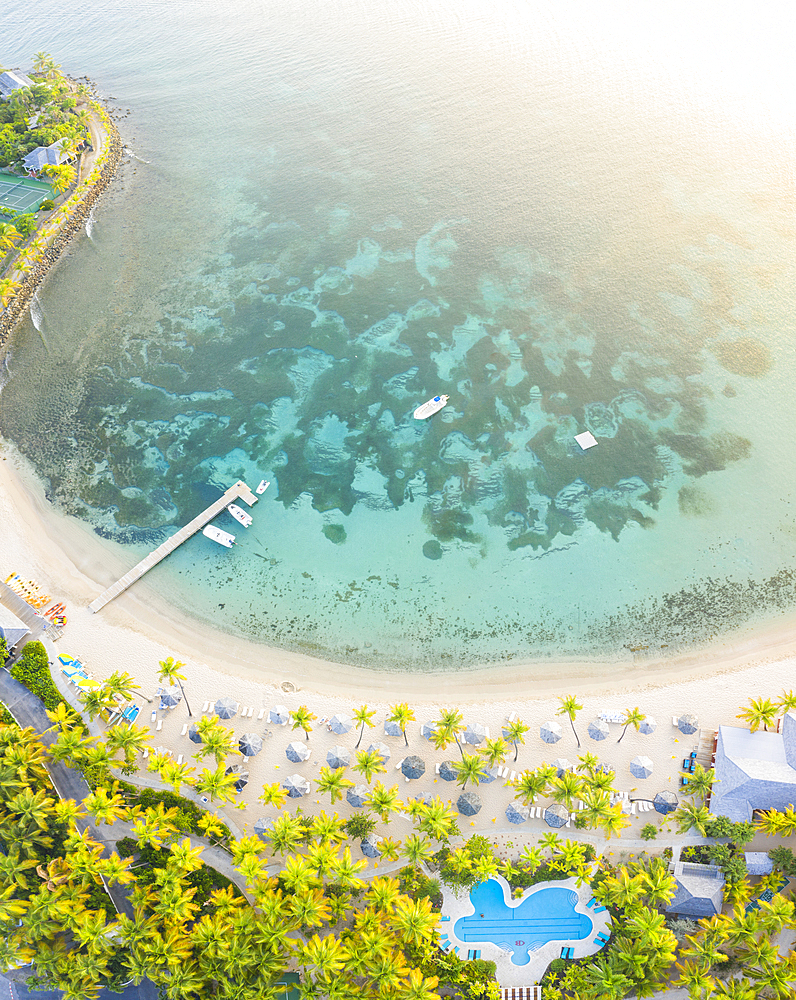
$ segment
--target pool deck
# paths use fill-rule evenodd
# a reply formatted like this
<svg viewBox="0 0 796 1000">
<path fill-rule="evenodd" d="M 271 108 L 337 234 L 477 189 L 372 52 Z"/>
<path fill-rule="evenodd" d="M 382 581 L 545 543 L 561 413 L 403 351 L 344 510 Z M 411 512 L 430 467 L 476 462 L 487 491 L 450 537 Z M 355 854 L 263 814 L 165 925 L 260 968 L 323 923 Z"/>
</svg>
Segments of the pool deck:
<svg viewBox="0 0 796 1000">
<path fill-rule="evenodd" d="M 521 898 L 525 899 L 536 891 L 552 886 L 570 889 L 579 895 L 574 911 L 587 915 L 593 923 L 592 932 L 584 939 L 551 941 L 530 953 L 530 961 L 524 965 L 515 965 L 512 961 L 512 953 L 491 942 L 460 941 L 453 931 L 458 918 L 472 915 L 475 911 L 468 890 L 457 895 L 447 887 L 443 887 L 442 919 L 439 934 L 443 948 L 457 948 L 459 956 L 464 959 L 471 950 L 479 950 L 481 959 L 495 961 L 497 980 L 502 987 L 526 986 L 538 983 L 552 960 L 561 957 L 561 950 L 566 947 L 572 949 L 571 958 L 580 958 L 597 953 L 602 946 L 596 939 L 601 934 L 607 938 L 610 933 L 610 915 L 606 908 L 597 912 L 597 905 L 587 906 L 593 897 L 588 883 L 578 887 L 575 877 L 566 880 L 540 883 L 527 889 Z M 496 875 L 494 879 L 501 884 L 507 899 L 511 897 L 511 891 L 504 877 Z"/>
</svg>

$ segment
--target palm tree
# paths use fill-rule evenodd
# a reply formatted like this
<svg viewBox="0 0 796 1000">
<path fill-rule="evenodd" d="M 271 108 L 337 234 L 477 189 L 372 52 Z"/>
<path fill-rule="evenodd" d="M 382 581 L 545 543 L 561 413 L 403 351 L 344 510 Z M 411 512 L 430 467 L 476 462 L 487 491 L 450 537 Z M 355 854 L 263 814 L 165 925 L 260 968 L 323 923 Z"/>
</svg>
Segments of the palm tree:
<svg viewBox="0 0 796 1000">
<path fill-rule="evenodd" d="M 433 850 L 427 839 L 418 835 L 413 833 L 405 839 L 401 851 L 404 857 L 408 860 L 410 864 L 416 867 L 429 861 L 433 855 Z"/>
<path fill-rule="evenodd" d="M 697 796 L 704 801 L 710 793 L 713 785 L 717 779 L 715 779 L 715 772 L 713 768 L 707 770 L 697 763 L 693 771 L 687 775 L 689 781 L 682 788 L 682 794 L 690 797 Z"/>
<path fill-rule="evenodd" d="M 628 726 L 633 725 L 634 729 L 638 732 L 640 726 L 646 717 L 639 707 L 628 709 L 625 710 L 625 715 L 623 729 L 617 743 L 621 742 L 624 737 L 627 730 Z"/>
<path fill-rule="evenodd" d="M 480 784 L 481 780 L 487 775 L 480 757 L 477 753 L 463 753 L 461 761 L 454 765 L 457 777 L 457 783 L 464 789 L 469 781 L 477 785 Z"/>
<path fill-rule="evenodd" d="M 193 716 L 183 686 L 182 681 L 186 680 L 186 676 L 178 671 L 186 665 L 179 661 L 175 661 L 171 656 L 159 663 L 158 679 L 161 684 L 169 683 L 170 684 L 177 683 L 179 687 L 188 711 L 189 717 Z"/>
<path fill-rule="evenodd" d="M 691 829 L 696 828 L 702 836 L 706 836 L 706 825 L 711 818 L 709 810 L 703 805 L 697 806 L 691 803 L 683 803 L 673 815 L 678 827 L 679 833 L 685 833 Z"/>
<path fill-rule="evenodd" d="M 456 709 L 442 711 L 439 719 L 436 723 L 431 739 L 437 749 L 446 749 L 451 742 L 455 742 L 463 756 L 463 751 L 459 739 L 459 735 L 465 728 L 461 712 Z"/>
<path fill-rule="evenodd" d="M 352 770 L 362 773 L 369 785 L 374 774 L 385 773 L 386 769 L 378 751 L 373 751 L 358 751 L 356 755 L 356 763 L 352 766 Z"/>
<path fill-rule="evenodd" d="M 302 841 L 302 827 L 298 818 L 288 813 L 282 813 L 274 822 L 270 832 L 271 847 L 274 853 L 284 854 L 294 851 Z"/>
<path fill-rule="evenodd" d="M 117 697 L 123 700 L 130 700 L 133 696 L 134 692 L 140 689 L 131 675 L 125 671 L 119 672 L 115 670 L 104 683 L 103 686 L 108 695 L 112 697 Z"/>
<path fill-rule="evenodd" d="M 407 942 L 414 947 L 418 947 L 430 941 L 435 933 L 439 924 L 439 915 L 433 912 L 431 901 L 426 897 L 411 899 L 402 895 L 397 902 L 391 920 L 391 924 L 400 934 L 402 942 Z"/>
<path fill-rule="evenodd" d="M 565 771 L 561 777 L 556 777 L 551 783 L 551 794 L 555 801 L 560 802 L 567 806 L 568 811 L 572 809 L 574 799 L 580 795 L 583 789 L 583 782 L 577 775 L 569 771 Z"/>
<path fill-rule="evenodd" d="M 738 713 L 736 717 L 745 721 L 749 724 L 750 732 L 756 732 L 762 722 L 765 732 L 767 729 L 768 725 L 773 723 L 777 714 L 777 707 L 769 698 L 765 699 L 750 699 L 748 707 L 744 708 Z"/>
<path fill-rule="evenodd" d="M 521 800 L 526 805 L 530 804 L 537 796 L 545 794 L 548 784 L 547 779 L 534 770 L 526 770 L 520 774 L 514 784 L 515 792 L 514 798 Z"/>
<path fill-rule="evenodd" d="M 290 713 L 293 730 L 302 729 L 305 733 L 305 737 L 308 742 L 309 734 L 312 729 L 311 723 L 318 717 L 308 709 L 307 706 L 299 706 L 299 708 Z"/>
<path fill-rule="evenodd" d="M 59 165 L 48 165 L 43 168 L 42 172 L 52 178 L 51 185 L 55 195 L 59 195 L 68 189 L 75 180 L 76 172 L 73 166 L 66 164 Z"/>
<path fill-rule="evenodd" d="M 491 739 L 487 738 L 484 746 L 480 751 L 483 755 L 489 767 L 494 767 L 505 762 L 508 746 L 507 742 L 503 738 Z"/>
<path fill-rule="evenodd" d="M 610 839 L 613 834 L 621 836 L 621 830 L 631 825 L 630 817 L 623 812 L 620 805 L 617 805 L 609 808 L 602 820 L 602 826 L 606 833 L 606 839 Z"/>
<path fill-rule="evenodd" d="M 316 779 L 316 790 L 321 794 L 329 792 L 332 806 L 337 801 L 342 798 L 347 788 L 353 787 L 354 782 L 346 778 L 344 772 L 343 768 L 332 769 L 324 765 L 320 770 Z"/>
<path fill-rule="evenodd" d="M 417 812 L 417 828 L 419 832 L 424 833 L 436 840 L 448 839 L 456 830 L 456 815 L 449 807 L 445 805 L 439 797 L 435 797 L 429 804 L 420 803 L 420 808 Z"/>
<path fill-rule="evenodd" d="M 388 788 L 384 786 L 382 782 L 377 782 L 371 791 L 366 801 L 367 805 L 386 823 L 391 812 L 395 812 L 403 809 L 403 804 L 399 799 L 397 790 L 394 785 Z"/>
<path fill-rule="evenodd" d="M 281 808 L 289 796 L 287 790 L 283 788 L 279 782 L 272 783 L 263 785 L 263 791 L 257 800 L 265 805 L 271 805 L 277 808 Z"/>
<path fill-rule="evenodd" d="M 518 719 L 512 722 L 508 722 L 503 728 L 503 733 L 506 740 L 514 745 L 515 752 L 514 761 L 517 762 L 518 752 L 518 747 L 520 743 L 524 744 L 524 736 L 529 731 L 530 727 L 521 720 Z"/>
<path fill-rule="evenodd" d="M 560 715 L 567 715 L 571 723 L 573 733 L 576 737 L 578 749 L 581 746 L 580 741 L 574 726 L 574 719 L 578 711 L 582 710 L 583 705 L 577 702 L 576 696 L 564 696 L 559 699 L 560 705 L 555 714 Z"/>
<path fill-rule="evenodd" d="M 341 843 L 345 838 L 345 833 L 343 829 L 343 823 L 337 814 L 330 816 L 324 812 L 313 817 L 312 830 L 312 835 L 315 840 L 322 844 L 330 843 L 335 844 Z"/>
<path fill-rule="evenodd" d="M 356 725 L 360 725 L 360 734 L 355 749 L 358 749 L 361 743 L 366 724 L 369 728 L 374 728 L 374 724 L 371 720 L 376 713 L 375 710 L 370 710 L 367 705 L 363 704 L 353 712 L 353 719 Z"/>
<path fill-rule="evenodd" d="M 135 758 L 136 753 L 140 752 L 147 743 L 151 737 L 151 731 L 145 727 L 139 727 L 134 724 L 118 725 L 111 727 L 106 736 L 106 745 L 110 753 L 114 754 L 119 750 L 124 752 L 126 764 L 131 765 Z"/>
<path fill-rule="evenodd" d="M 170 785 L 176 794 L 178 794 L 182 785 L 192 786 L 193 782 L 192 777 L 195 773 L 194 769 L 185 763 L 179 764 L 173 761 L 168 761 L 161 771 L 161 775 L 164 781 Z"/>
<path fill-rule="evenodd" d="M 4 278 L 0 280 L 0 303 L 5 307 L 9 303 L 21 286 L 19 283 L 9 278 Z M 2 244 L 0 244 L 0 254 L 2 251 Z"/>
<path fill-rule="evenodd" d="M 215 771 L 211 771 L 206 768 L 198 775 L 195 784 L 196 791 L 202 794 L 209 795 L 212 801 L 219 797 L 222 801 L 232 801 L 235 796 L 235 783 L 237 779 L 235 774 L 226 774 L 222 764 Z"/>
<path fill-rule="evenodd" d="M 232 731 L 219 724 L 211 728 L 209 726 L 203 737 L 203 742 L 193 757 L 201 759 L 213 755 L 217 765 L 221 765 L 227 755 L 235 750 Z"/>
<path fill-rule="evenodd" d="M 415 720 L 415 714 L 408 704 L 404 703 L 400 703 L 390 707 L 392 714 L 388 717 L 388 721 L 395 722 L 399 724 L 405 740 L 405 744 L 408 748 L 408 739 L 406 733 L 406 727 L 408 723 Z"/>
<path fill-rule="evenodd" d="M 22 238 L 21 234 L 18 231 L 12 224 L 0 222 L 0 251 L 8 251 L 14 249 Z"/>
<path fill-rule="evenodd" d="M 110 697 L 104 687 L 97 687 L 81 692 L 79 696 L 86 712 L 92 721 L 105 710 L 113 706 L 115 703 L 112 697 Z"/>
<path fill-rule="evenodd" d="M 792 690 L 787 691 L 783 690 L 776 702 L 776 706 L 778 713 L 783 713 L 783 714 L 796 709 L 796 693 Z"/>
</svg>

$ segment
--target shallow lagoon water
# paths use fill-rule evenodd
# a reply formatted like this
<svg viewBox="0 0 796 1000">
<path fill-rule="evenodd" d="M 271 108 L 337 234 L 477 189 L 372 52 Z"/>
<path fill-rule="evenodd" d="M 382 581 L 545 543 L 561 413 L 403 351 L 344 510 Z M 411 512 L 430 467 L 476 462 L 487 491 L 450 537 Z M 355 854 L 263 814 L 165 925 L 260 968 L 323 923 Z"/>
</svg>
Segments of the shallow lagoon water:
<svg viewBox="0 0 796 1000">
<path fill-rule="evenodd" d="M 599 28 L 544 4 L 397 6 L 379 14 L 357 5 L 238 4 L 230 17 L 208 4 L 138 4 L 130 12 L 86 0 L 79 32 L 70 8 L 51 2 L 17 20 L 8 64 L 45 47 L 74 74 L 88 72 L 128 115 L 119 120 L 131 153 L 96 214 L 91 235 L 73 246 L 40 295 L 41 317 L 18 330 L 0 400 L 0 430 L 31 459 L 55 504 L 129 547 L 131 564 L 238 478 L 272 480 L 247 533 L 224 514 L 217 522 L 241 543 L 230 553 L 197 536 L 140 584 L 221 629 L 385 669 L 439 667 L 550 656 L 610 657 L 639 647 L 675 651 L 794 607 L 792 465 L 786 442 L 793 425 L 793 128 L 771 95 L 778 64 L 742 78 L 745 92 L 679 42 L 631 20 L 626 4 L 606 5 Z M 440 391 L 451 395 L 448 407 L 427 423 L 412 420 L 414 406 Z M 738 17 L 710 50 L 735 60 L 745 24 Z M 587 428 L 600 444 L 584 454 L 573 437 Z"/>
</svg>

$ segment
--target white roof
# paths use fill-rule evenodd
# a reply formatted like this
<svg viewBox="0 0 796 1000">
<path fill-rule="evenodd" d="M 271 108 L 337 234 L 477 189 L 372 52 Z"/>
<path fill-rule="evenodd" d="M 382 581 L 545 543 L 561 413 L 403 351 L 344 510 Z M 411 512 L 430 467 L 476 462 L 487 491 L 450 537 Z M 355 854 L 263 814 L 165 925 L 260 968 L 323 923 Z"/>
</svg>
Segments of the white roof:
<svg viewBox="0 0 796 1000">
<path fill-rule="evenodd" d="M 597 445 L 598 441 L 588 430 L 575 436 L 575 440 L 582 449 L 586 450 Z"/>
<path fill-rule="evenodd" d="M 4 637 L 9 647 L 13 647 L 18 641 L 30 632 L 28 626 L 4 605 L 0 604 L 0 637 Z"/>
</svg>

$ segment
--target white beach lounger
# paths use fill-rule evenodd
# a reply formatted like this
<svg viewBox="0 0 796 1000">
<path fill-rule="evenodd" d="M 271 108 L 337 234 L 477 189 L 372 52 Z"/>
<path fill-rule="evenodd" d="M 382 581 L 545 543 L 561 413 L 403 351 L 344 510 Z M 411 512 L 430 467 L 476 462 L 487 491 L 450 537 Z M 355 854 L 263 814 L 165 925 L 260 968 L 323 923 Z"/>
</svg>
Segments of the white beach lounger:
<svg viewBox="0 0 796 1000">
<path fill-rule="evenodd" d="M 508 723 L 512 723 L 517 720 L 518 717 L 516 712 L 512 712 L 509 716 L 507 716 L 506 720 Z"/>
<path fill-rule="evenodd" d="M 636 805 L 638 805 L 634 802 L 635 803 L 631 803 L 631 807 L 630 811 L 631 815 L 636 815 Z"/>
<path fill-rule="evenodd" d="M 239 713 L 241 718 L 246 718 L 247 716 L 248 708 L 246 707 L 242 707 L 244 708 L 239 708 Z"/>
<path fill-rule="evenodd" d="M 162 729 L 163 723 L 163 719 L 161 719 L 157 721 L 156 731 L 161 731 Z"/>
<path fill-rule="evenodd" d="M 207 713 L 208 709 L 209 703 L 208 701 L 204 701 L 202 709 L 202 714 Z"/>
<path fill-rule="evenodd" d="M 145 747 L 142 751 L 142 758 L 147 759 L 149 755 L 149 749 Z"/>
<path fill-rule="evenodd" d="M 678 728 L 678 717 L 673 715 L 672 719 L 672 723 L 673 727 Z"/>
<path fill-rule="evenodd" d="M 213 701 L 208 704 L 208 713 L 213 713 L 215 706 L 215 702 Z"/>
<path fill-rule="evenodd" d="M 571 816 L 570 816 L 567 821 L 565 825 L 566 827 L 570 827 L 571 821 Z"/>
<path fill-rule="evenodd" d="M 265 714 L 266 710 L 265 708 L 262 708 L 259 713 L 258 716 L 258 721 L 263 719 Z"/>
<path fill-rule="evenodd" d="M 435 766 L 435 773 L 438 774 L 440 773 L 440 763 L 437 763 Z"/>
<path fill-rule="evenodd" d="M 517 771 L 512 770 L 510 775 L 510 779 L 509 780 L 513 782 L 515 780 Z"/>
<path fill-rule="evenodd" d="M 396 763 L 395 768 L 396 770 L 400 770 L 405 759 L 405 758 L 400 760 L 400 761 Z"/>
<path fill-rule="evenodd" d="M 187 733 L 188 728 L 188 724 L 187 723 L 183 725 L 183 726 L 180 733 L 181 736 L 185 736 Z"/>
</svg>

